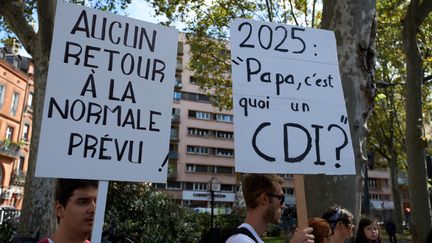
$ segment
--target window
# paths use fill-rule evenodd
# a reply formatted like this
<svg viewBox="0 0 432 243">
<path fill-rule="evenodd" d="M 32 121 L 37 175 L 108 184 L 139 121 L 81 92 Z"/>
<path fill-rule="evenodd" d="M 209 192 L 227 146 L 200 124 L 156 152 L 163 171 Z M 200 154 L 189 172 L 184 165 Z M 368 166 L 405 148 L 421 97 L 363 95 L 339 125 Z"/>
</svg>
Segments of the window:
<svg viewBox="0 0 432 243">
<path fill-rule="evenodd" d="M 195 165 L 195 171 L 198 172 L 208 172 L 208 167 L 205 165 L 197 165 L 199 164 Z"/>
<path fill-rule="evenodd" d="M 27 102 L 27 109 L 33 110 L 32 109 L 33 97 L 33 93 L 29 93 L 29 94 Z"/>
<path fill-rule="evenodd" d="M 377 186 L 377 181 L 378 180 L 374 179 L 369 178 L 368 183 L 369 187 L 374 188 L 378 187 Z"/>
<path fill-rule="evenodd" d="M 177 54 L 182 55 L 183 53 L 183 43 L 180 41 L 178 41 L 178 43 Z"/>
<path fill-rule="evenodd" d="M 192 164 L 186 164 L 186 171 L 189 172 L 194 172 L 195 170 L 195 166 Z"/>
<path fill-rule="evenodd" d="M 179 182 L 168 182 L 167 185 L 167 189 L 181 189 L 181 183 Z"/>
<path fill-rule="evenodd" d="M 29 141 L 29 135 L 30 125 L 28 124 L 24 124 L 23 128 L 22 139 L 27 142 Z"/>
<path fill-rule="evenodd" d="M 194 183 L 194 185 L 193 190 L 200 191 L 207 191 L 207 183 Z"/>
<path fill-rule="evenodd" d="M 7 127 L 6 131 L 5 138 L 10 140 L 11 141 L 12 141 L 14 129 L 13 127 Z"/>
<path fill-rule="evenodd" d="M 179 70 L 183 70 L 183 67 L 182 58 L 177 58 L 176 69 Z"/>
<path fill-rule="evenodd" d="M 197 83 L 196 79 L 192 76 L 190 76 L 190 78 L 189 83 L 192 84 L 196 85 Z"/>
<path fill-rule="evenodd" d="M 215 137 L 223 139 L 233 139 L 233 132 L 232 132 L 216 131 L 215 133 Z"/>
<path fill-rule="evenodd" d="M 221 184 L 221 188 L 220 188 L 222 192 L 233 192 L 234 185 L 233 187 L 233 185 Z"/>
<path fill-rule="evenodd" d="M 233 174 L 234 172 L 234 168 L 232 167 L 220 166 L 218 166 L 216 167 L 217 173 L 226 174 Z"/>
<path fill-rule="evenodd" d="M 18 161 L 17 168 L 16 166 L 17 173 L 22 172 L 24 168 L 24 165 L 25 157 L 20 157 Z"/>
<path fill-rule="evenodd" d="M 182 93 L 177 91 L 174 91 L 174 95 L 173 98 L 175 101 L 179 101 L 181 99 L 182 95 Z"/>
<path fill-rule="evenodd" d="M 228 122 L 233 122 L 233 117 L 232 115 L 222 114 L 216 114 L 216 119 L 217 121 Z"/>
<path fill-rule="evenodd" d="M 187 153 L 202 154 L 209 154 L 209 148 L 207 147 L 193 146 L 189 146 L 188 144 L 187 149 Z"/>
<path fill-rule="evenodd" d="M 196 118 L 199 119 L 210 120 L 211 115 L 209 115 L 211 114 L 207 112 L 203 112 L 197 111 L 196 114 Z"/>
<path fill-rule="evenodd" d="M 154 183 L 153 186 L 154 184 L 154 188 L 161 189 L 166 189 L 166 184 L 164 183 Z"/>
<path fill-rule="evenodd" d="M 232 149 L 226 149 L 220 148 L 216 148 L 215 154 L 218 156 L 233 157 L 234 155 L 234 150 Z"/>
<path fill-rule="evenodd" d="M 186 182 L 185 185 L 185 189 L 188 190 L 193 190 L 193 183 L 189 182 Z"/>
<path fill-rule="evenodd" d="M 210 131 L 206 129 L 192 128 L 188 128 L 188 135 L 194 136 L 207 137 L 209 136 Z"/>
<path fill-rule="evenodd" d="M 4 85 L 0 85 L 0 109 L 2 108 L 4 101 L 6 89 Z"/>
<path fill-rule="evenodd" d="M 10 111 L 12 115 L 16 115 L 18 106 L 19 98 L 19 93 L 15 92 L 14 91 L 12 98 L 11 106 Z"/>
<path fill-rule="evenodd" d="M 285 195 L 294 195 L 294 188 L 283 188 L 283 191 Z"/>
</svg>

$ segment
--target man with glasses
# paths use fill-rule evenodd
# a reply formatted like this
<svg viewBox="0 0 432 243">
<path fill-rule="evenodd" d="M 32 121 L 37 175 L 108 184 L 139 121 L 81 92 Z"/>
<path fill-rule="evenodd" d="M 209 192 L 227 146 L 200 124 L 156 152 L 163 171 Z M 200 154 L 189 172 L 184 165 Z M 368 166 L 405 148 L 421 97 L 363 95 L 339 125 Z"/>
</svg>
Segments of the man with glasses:
<svg viewBox="0 0 432 243">
<path fill-rule="evenodd" d="M 283 178 L 272 174 L 248 174 L 243 177 L 242 186 L 242 191 L 247 210 L 245 222 L 241 224 L 232 236 L 228 238 L 227 243 L 264 243 L 260 237 L 266 231 L 268 224 L 278 224 L 285 207 L 284 202 L 285 197 L 282 190 Z M 314 236 L 310 234 L 312 232 L 312 228 L 307 228 L 305 229 L 296 231 L 291 240 L 290 243 L 305 242 L 314 242 L 313 240 Z"/>
</svg>

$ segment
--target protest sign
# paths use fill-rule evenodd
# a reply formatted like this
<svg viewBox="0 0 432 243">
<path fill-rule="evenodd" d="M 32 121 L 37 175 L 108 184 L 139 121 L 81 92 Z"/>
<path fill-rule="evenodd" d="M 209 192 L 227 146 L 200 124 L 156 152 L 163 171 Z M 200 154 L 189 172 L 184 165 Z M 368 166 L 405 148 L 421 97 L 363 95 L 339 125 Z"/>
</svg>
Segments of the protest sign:
<svg viewBox="0 0 432 243">
<path fill-rule="evenodd" d="M 36 176 L 104 180 L 166 182 L 167 168 L 166 164 L 169 145 L 172 99 L 174 84 L 178 34 L 177 30 L 85 7 L 58 1 L 50 60 L 37 161 Z"/>
<path fill-rule="evenodd" d="M 353 149 L 338 64 L 335 36 L 333 32 L 282 24 L 240 19 L 236 19 L 230 26 L 231 43 L 235 138 L 235 167 L 237 172 L 309 174 L 355 174 Z"/>
</svg>

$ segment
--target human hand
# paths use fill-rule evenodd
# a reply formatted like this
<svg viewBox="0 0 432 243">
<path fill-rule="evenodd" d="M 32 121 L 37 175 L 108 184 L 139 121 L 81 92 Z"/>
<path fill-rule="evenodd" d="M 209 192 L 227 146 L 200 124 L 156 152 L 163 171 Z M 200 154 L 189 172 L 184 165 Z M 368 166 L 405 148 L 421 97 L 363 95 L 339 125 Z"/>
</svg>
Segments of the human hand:
<svg viewBox="0 0 432 243">
<path fill-rule="evenodd" d="M 308 228 L 300 229 L 296 229 L 292 237 L 289 242 L 292 243 L 304 243 L 302 242 L 310 243 L 314 243 L 314 235 L 312 234 L 313 228 L 311 227 L 306 227 Z"/>
</svg>

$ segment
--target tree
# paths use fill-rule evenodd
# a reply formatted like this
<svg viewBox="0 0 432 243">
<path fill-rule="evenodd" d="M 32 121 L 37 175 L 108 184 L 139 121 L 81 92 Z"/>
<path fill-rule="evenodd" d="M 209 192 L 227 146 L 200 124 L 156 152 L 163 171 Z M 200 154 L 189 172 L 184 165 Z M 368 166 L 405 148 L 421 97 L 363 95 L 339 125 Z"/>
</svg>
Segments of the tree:
<svg viewBox="0 0 432 243">
<path fill-rule="evenodd" d="M 346 102 L 354 151 L 356 172 L 356 176 L 332 176 L 318 175 L 305 177 L 305 192 L 314 191 L 307 196 L 308 215 L 309 217 L 322 215 L 323 209 L 334 203 L 340 204 L 352 211 L 356 217 L 360 215 L 362 188 L 361 168 L 366 162 L 366 126 L 373 104 L 374 90 L 373 86 L 374 68 L 374 44 L 376 27 L 375 18 L 375 1 L 349 0 L 351 1 L 325 0 L 323 4 L 323 14 L 321 28 L 333 30 L 336 36 L 340 71 L 344 94 Z"/>
<path fill-rule="evenodd" d="M 107 231 L 111 233 L 111 241 L 116 242 L 122 242 L 126 236 L 140 242 L 196 242 L 207 229 L 207 224 L 202 224 L 200 215 L 196 213 L 189 208 L 182 207 L 163 193 L 158 192 L 147 184 L 140 183 L 111 182 L 109 188 L 109 192 L 107 200 L 107 206 L 105 218 Z"/>
<path fill-rule="evenodd" d="M 45 178 L 40 178 L 34 177 L 35 166 L 36 162 L 40 131 L 48 68 L 56 4 L 56 0 L 32 0 L 28 1 L 16 0 L 0 1 L 0 9 L 1 23 L 5 23 L 6 26 L 2 25 L 2 30 L 11 31 L 19 40 L 26 50 L 32 57 L 35 66 L 34 79 L 35 88 L 34 95 L 33 123 L 29 162 L 24 193 L 25 197 L 18 231 L 23 234 L 38 231 L 42 235 L 48 235 L 55 231 L 56 225 L 56 220 L 52 212 L 54 185 L 54 180 Z M 131 0 L 119 0 L 91 1 L 78 0 L 73 2 L 83 4 L 90 1 L 90 6 L 109 11 L 117 9 L 124 9 Z M 31 24 L 33 14 L 37 15 L 37 32 Z"/>
<path fill-rule="evenodd" d="M 426 144 L 423 133 L 422 102 L 423 66 L 423 59 L 420 50 L 418 37 L 422 34 L 420 30 L 422 25 L 432 10 L 432 1 L 424 1 L 412 0 L 408 6 L 406 15 L 403 21 L 402 39 L 405 56 L 407 73 L 406 86 L 406 146 L 408 165 L 408 175 L 411 204 L 411 220 L 410 229 L 414 242 L 425 242 L 426 237 L 431 225 L 429 200 L 427 190 L 427 181 L 425 161 L 425 150 Z"/>
<path fill-rule="evenodd" d="M 204 90 L 208 91 L 216 105 L 221 109 L 232 109 L 231 96 L 231 79 L 226 73 L 230 73 L 230 54 L 226 49 L 226 42 L 228 38 L 228 24 L 237 17 L 310 26 L 318 26 L 316 19 L 320 20 L 321 12 L 315 11 L 317 1 L 233 1 L 227 0 L 213 1 L 211 5 L 205 5 L 204 1 L 193 2 L 183 1 L 168 2 L 160 0 L 147 0 L 156 10 L 156 15 L 161 15 L 170 19 L 164 24 L 169 24 L 175 20 L 181 20 L 187 22 L 188 43 L 191 47 L 191 59 L 189 66 L 194 73 L 196 80 Z M 373 102 L 373 61 L 375 1 L 361 1 L 357 0 L 345 1 L 330 0 L 323 2 L 323 10 L 321 27 L 335 31 L 336 35 L 342 80 L 351 127 L 351 131 L 356 161 L 356 171 L 359 176 L 361 167 L 366 161 L 366 142 L 366 124 Z M 358 216 L 360 212 L 361 190 L 362 177 L 358 176 L 317 176 L 305 176 L 305 188 L 307 195 L 308 216 L 321 216 L 324 209 L 334 203 L 339 203 L 353 211 Z M 194 10 L 193 15 L 187 13 Z"/>
<path fill-rule="evenodd" d="M 377 26 L 376 57 L 377 61 L 375 82 L 377 87 L 377 94 L 373 114 L 368 123 L 368 150 L 375 153 L 375 167 L 388 168 L 390 172 L 390 181 L 394 204 L 393 219 L 397 227 L 399 232 L 402 232 L 402 202 L 398 182 L 399 170 L 406 171 L 405 140 L 405 125 L 404 98 L 403 94 L 404 90 L 405 72 L 404 64 L 400 57 L 403 53 L 400 39 L 402 26 L 400 20 L 404 12 L 405 5 L 399 1 L 377 1 L 377 8 L 378 17 Z"/>
</svg>

